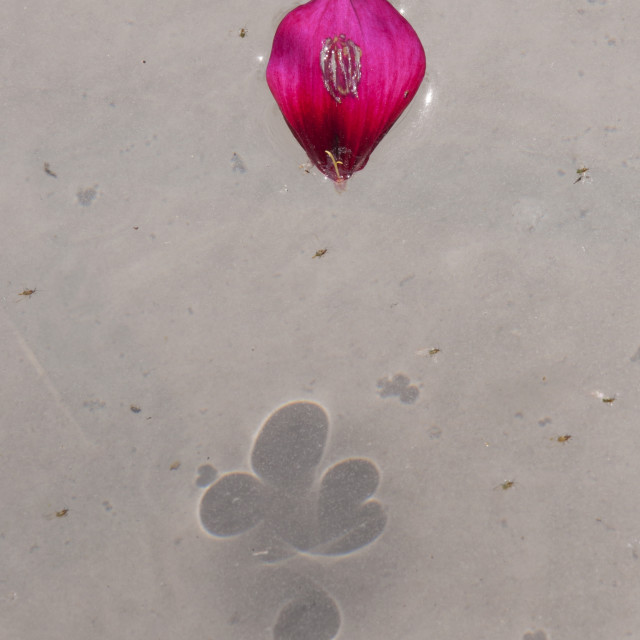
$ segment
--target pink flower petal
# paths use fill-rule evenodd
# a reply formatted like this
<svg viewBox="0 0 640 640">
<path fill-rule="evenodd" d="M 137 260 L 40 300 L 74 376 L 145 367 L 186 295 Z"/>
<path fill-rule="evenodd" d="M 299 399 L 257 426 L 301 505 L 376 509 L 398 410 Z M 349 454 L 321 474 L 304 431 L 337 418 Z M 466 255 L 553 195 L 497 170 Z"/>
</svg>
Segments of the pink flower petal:
<svg viewBox="0 0 640 640">
<path fill-rule="evenodd" d="M 313 0 L 293 10 L 282 20 L 275 34 L 271 56 L 267 68 L 267 82 L 292 132 L 317 167 L 333 181 L 342 182 L 365 166 L 372 152 L 415 95 L 424 77 L 426 66 L 424 50 L 413 28 L 387 0 Z"/>
</svg>

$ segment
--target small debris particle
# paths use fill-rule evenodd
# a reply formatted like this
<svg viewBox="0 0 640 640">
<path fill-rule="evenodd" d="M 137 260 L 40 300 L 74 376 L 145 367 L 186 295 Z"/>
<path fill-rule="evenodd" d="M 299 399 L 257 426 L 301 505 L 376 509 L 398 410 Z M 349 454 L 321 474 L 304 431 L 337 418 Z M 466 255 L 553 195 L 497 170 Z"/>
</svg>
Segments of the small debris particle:
<svg viewBox="0 0 640 640">
<path fill-rule="evenodd" d="M 416 355 L 421 356 L 427 356 L 427 355 L 432 357 L 436 355 L 441 352 L 441 349 L 437 347 L 434 347 L 430 348 L 426 348 L 416 351 Z"/>
<path fill-rule="evenodd" d="M 53 171 L 52 171 L 48 162 L 45 162 L 44 165 L 44 170 L 46 174 L 51 176 L 52 177 L 57 178 L 57 174 Z"/>
<path fill-rule="evenodd" d="M 564 443 L 569 441 L 572 437 L 572 436 L 568 434 L 566 435 L 558 436 L 557 438 L 557 442 Z"/>
<path fill-rule="evenodd" d="M 170 466 L 169 468 L 171 471 L 176 470 L 181 466 L 181 462 L 179 461 L 174 461 Z"/>
<path fill-rule="evenodd" d="M 56 512 L 56 514 L 55 514 L 57 518 L 65 517 L 68 514 L 69 510 L 68 508 L 65 508 L 61 510 Z"/>
<path fill-rule="evenodd" d="M 614 402 L 616 398 L 614 397 L 603 397 L 602 400 L 603 404 L 604 403 L 610 404 Z"/>
<path fill-rule="evenodd" d="M 138 230 L 139 228 L 139 226 L 133 226 L 134 231 L 135 230 Z"/>
<path fill-rule="evenodd" d="M 136 414 L 141 412 L 141 408 L 139 406 L 135 405 L 131 404 L 133 405 L 130 405 L 130 409 L 133 413 L 137 413 Z"/>
<path fill-rule="evenodd" d="M 577 182 L 585 181 L 589 178 L 588 174 L 589 168 L 584 166 L 583 166 L 576 170 L 577 175 L 578 173 L 578 177 L 574 182 L 574 184 L 579 183 Z"/>
</svg>

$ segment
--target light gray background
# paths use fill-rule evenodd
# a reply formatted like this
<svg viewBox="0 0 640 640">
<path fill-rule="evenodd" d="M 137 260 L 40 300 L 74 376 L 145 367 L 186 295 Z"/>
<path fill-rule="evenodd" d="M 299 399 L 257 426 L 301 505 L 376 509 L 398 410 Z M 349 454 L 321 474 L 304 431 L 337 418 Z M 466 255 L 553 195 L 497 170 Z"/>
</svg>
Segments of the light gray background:
<svg viewBox="0 0 640 640">
<path fill-rule="evenodd" d="M 8 0 L 0 8 L 1 133 L 0 335 L 2 358 L 0 457 L 0 637 L 25 639 L 145 638 L 271 639 L 276 615 L 298 579 L 329 592 L 341 609 L 340 639 L 387 639 L 588 640 L 638 637 L 640 589 L 639 443 L 640 323 L 638 72 L 640 7 L 635 0 L 396 1 L 424 42 L 429 77 L 414 103 L 342 195 L 315 170 L 304 172 L 306 158 L 281 119 L 264 78 L 273 32 L 291 2 L 129 0 L 108 2 Z M 279 405 L 292 400 L 317 401 L 331 417 L 322 469 L 350 455 L 375 461 L 382 477 L 376 494 L 389 519 L 379 540 L 339 559 L 297 555 L 270 566 L 253 555 L 248 537 L 214 538 L 199 525 L 197 468 L 208 463 L 220 472 L 250 470 L 251 447 L 261 424 Z M 413 404 L 380 395 L 378 380 L 402 373 L 421 391 Z M 582 164 L 590 168 L 588 181 L 573 183 Z M 37 287 L 31 299 L 17 293 Z"/>
</svg>

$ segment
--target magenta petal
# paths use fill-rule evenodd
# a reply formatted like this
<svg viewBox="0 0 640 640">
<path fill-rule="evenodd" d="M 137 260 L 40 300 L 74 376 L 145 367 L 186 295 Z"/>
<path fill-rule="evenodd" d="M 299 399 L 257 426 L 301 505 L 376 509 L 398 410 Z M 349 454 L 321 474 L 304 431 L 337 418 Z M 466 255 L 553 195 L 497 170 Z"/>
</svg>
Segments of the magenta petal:
<svg viewBox="0 0 640 640">
<path fill-rule="evenodd" d="M 387 0 L 312 0 L 288 13 L 277 28 L 266 74 L 268 84 L 292 132 L 317 167 L 332 180 L 341 182 L 365 166 L 372 152 L 415 95 L 424 77 L 426 66 L 424 50 L 413 28 Z"/>
</svg>

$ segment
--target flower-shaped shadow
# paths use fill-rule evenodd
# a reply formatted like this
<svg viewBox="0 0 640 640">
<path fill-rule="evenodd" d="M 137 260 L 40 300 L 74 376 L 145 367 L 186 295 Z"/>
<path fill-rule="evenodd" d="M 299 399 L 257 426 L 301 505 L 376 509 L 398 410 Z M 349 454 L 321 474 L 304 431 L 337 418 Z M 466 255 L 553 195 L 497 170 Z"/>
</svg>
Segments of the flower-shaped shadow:
<svg viewBox="0 0 640 640">
<path fill-rule="evenodd" d="M 329 426 L 327 414 L 319 404 L 303 401 L 288 403 L 276 410 L 263 425 L 254 444 L 251 461 L 255 473 L 233 472 L 223 475 L 208 488 L 200 502 L 200 518 L 205 529 L 215 536 L 232 536 L 245 532 L 259 524 L 265 536 L 267 548 L 285 543 L 300 551 L 328 555 L 336 555 L 349 553 L 370 543 L 380 535 L 387 521 L 381 504 L 371 498 L 379 484 L 379 474 L 375 465 L 367 459 L 353 458 L 340 461 L 325 472 L 317 488 L 315 481 L 316 469 L 324 452 Z"/>
</svg>

